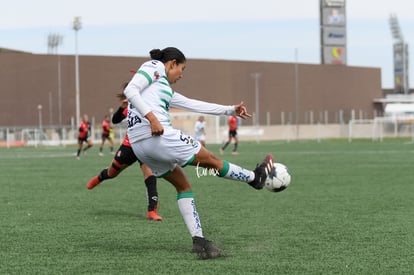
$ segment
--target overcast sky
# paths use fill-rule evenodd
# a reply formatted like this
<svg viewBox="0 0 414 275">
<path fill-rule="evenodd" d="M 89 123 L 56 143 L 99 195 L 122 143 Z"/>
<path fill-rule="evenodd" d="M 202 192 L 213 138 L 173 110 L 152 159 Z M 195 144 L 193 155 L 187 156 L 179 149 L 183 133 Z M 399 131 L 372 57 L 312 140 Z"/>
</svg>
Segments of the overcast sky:
<svg viewBox="0 0 414 275">
<path fill-rule="evenodd" d="M 63 44 L 57 49 L 60 54 L 75 54 L 75 33 L 72 28 L 73 16 L 81 16 L 82 28 L 78 33 L 78 51 L 80 55 L 147 56 L 150 49 L 171 46 L 181 48 L 188 58 L 283 62 L 294 62 L 320 64 L 319 0 L 257 0 L 253 1 L 235 0 L 211 0 L 207 1 L 187 0 L 160 0 L 156 1 L 126 0 L 110 1 L 98 0 L 0 0 L 0 47 L 21 50 L 41 54 L 48 53 L 47 36 L 51 33 L 57 33 L 63 36 Z M 410 53 L 414 42 L 414 0 L 346 0 L 348 62 L 348 66 L 378 67 L 382 69 L 382 87 L 393 88 L 393 66 L 392 47 L 394 42 L 391 35 L 388 20 L 391 12 L 397 15 L 405 41 L 409 44 Z M 410 69 L 410 83 L 414 83 L 414 69 Z M 410 57 L 410 67 L 414 66 L 414 52 Z M 295 58 L 295 48 L 298 54 Z"/>
</svg>

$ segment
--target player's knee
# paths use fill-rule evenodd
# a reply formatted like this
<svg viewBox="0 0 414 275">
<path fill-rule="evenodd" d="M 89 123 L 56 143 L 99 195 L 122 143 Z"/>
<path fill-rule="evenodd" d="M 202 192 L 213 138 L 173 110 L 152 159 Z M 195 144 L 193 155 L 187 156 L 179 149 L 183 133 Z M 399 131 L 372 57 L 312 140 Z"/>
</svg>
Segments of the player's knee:
<svg viewBox="0 0 414 275">
<path fill-rule="evenodd" d="M 202 163 L 202 166 L 207 168 L 211 168 L 219 170 L 220 169 L 223 167 L 223 161 L 210 151 L 207 152 L 206 157 Z"/>
<path fill-rule="evenodd" d="M 148 169 L 143 169 L 141 166 L 142 172 L 143 170 L 144 179 L 146 179 L 152 176 L 154 176 L 154 175 L 151 169 L 147 168 Z"/>
</svg>

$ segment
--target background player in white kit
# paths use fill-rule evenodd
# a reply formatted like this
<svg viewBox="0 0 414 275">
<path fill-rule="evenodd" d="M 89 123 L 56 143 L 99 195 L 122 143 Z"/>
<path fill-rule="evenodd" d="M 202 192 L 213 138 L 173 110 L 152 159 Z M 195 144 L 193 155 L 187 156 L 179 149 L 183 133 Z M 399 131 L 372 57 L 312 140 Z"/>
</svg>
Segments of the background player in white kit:
<svg viewBox="0 0 414 275">
<path fill-rule="evenodd" d="M 205 148 L 206 145 L 206 140 L 205 142 L 206 137 L 205 136 L 206 122 L 204 116 L 199 116 L 198 120 L 195 123 L 194 129 L 195 135 L 194 134 L 195 139 L 199 141 Z"/>
<path fill-rule="evenodd" d="M 214 258 L 221 256 L 221 249 L 214 245 L 204 237 L 199 216 L 195 206 L 194 197 L 190 183 L 181 167 L 192 165 L 218 170 L 218 176 L 247 183 L 256 189 L 262 189 L 267 176 L 273 168 L 274 159 L 272 155 L 268 154 L 260 165 L 251 171 L 229 162 L 221 160 L 192 137 L 172 127 L 168 108 L 172 107 L 200 113 L 218 115 L 237 115 L 243 119 L 251 117 L 242 102 L 236 105 L 220 105 L 187 98 L 172 89 L 170 85 L 182 78 L 186 63 L 186 59 L 183 53 L 176 48 L 169 47 L 162 50 L 156 48 L 150 52 L 151 60 L 144 63 L 130 81 L 124 92 L 129 101 L 128 114 L 128 135 L 133 149 L 136 156 L 151 168 L 155 176 L 162 177 L 176 187 L 178 207 L 193 241 L 192 252 L 198 253 L 201 257 Z"/>
</svg>

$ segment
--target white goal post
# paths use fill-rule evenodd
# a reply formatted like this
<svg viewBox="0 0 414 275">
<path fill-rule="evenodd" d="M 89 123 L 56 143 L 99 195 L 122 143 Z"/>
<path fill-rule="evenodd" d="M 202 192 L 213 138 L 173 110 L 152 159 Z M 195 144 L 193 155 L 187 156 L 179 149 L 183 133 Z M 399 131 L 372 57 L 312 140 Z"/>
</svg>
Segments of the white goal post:
<svg viewBox="0 0 414 275">
<path fill-rule="evenodd" d="M 400 116 L 396 117 L 376 117 L 373 119 L 354 119 L 349 121 L 348 128 L 348 140 L 351 141 L 356 138 L 370 138 L 374 141 L 381 141 L 387 137 L 410 137 L 414 142 L 414 116 Z"/>
<path fill-rule="evenodd" d="M 208 115 L 190 112 L 175 111 L 170 113 L 171 121 L 174 128 L 178 129 L 189 135 L 194 136 L 194 128 L 196 122 L 200 116 L 204 116 L 206 124 L 206 143 L 213 143 L 217 144 L 222 142 L 222 139 L 220 131 L 220 119 L 223 123 L 227 123 L 227 116 L 222 116 Z"/>
</svg>

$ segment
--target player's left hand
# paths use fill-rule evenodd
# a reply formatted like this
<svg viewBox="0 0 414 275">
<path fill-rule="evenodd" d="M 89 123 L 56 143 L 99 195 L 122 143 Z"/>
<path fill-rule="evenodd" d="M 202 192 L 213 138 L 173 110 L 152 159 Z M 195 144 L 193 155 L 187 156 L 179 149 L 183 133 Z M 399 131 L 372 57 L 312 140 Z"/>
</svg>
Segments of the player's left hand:
<svg viewBox="0 0 414 275">
<path fill-rule="evenodd" d="M 243 100 L 240 104 L 233 106 L 235 107 L 235 111 L 237 115 L 238 116 L 242 118 L 242 119 L 246 119 L 252 117 L 252 115 L 248 113 L 247 114 L 247 109 L 244 105 L 244 104 Z"/>
</svg>

